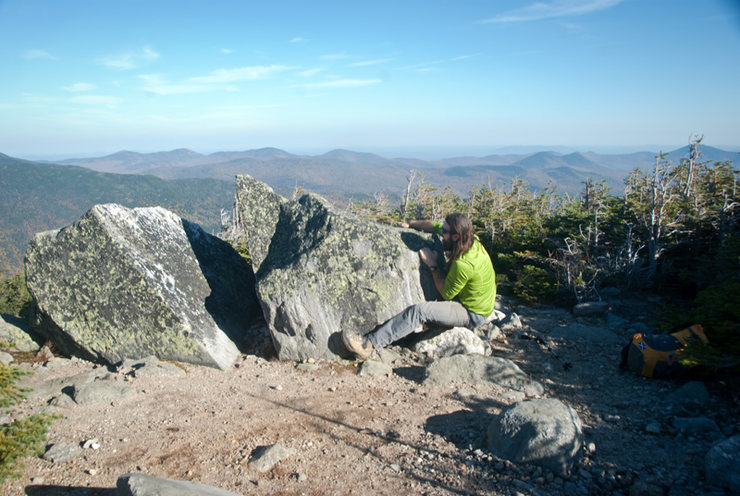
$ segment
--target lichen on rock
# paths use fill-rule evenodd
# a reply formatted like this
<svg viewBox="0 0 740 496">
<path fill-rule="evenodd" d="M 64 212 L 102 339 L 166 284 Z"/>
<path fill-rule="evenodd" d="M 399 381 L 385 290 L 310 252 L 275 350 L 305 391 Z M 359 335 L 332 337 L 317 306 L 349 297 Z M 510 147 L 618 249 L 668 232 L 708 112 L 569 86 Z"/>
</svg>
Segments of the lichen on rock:
<svg viewBox="0 0 740 496">
<path fill-rule="evenodd" d="M 237 181 L 237 197 L 241 203 L 239 207 L 250 254 L 256 255 L 255 272 L 257 292 L 280 359 L 332 358 L 347 355 L 339 335 L 344 330 L 365 334 L 408 306 L 435 295 L 430 274 L 421 268 L 417 250 L 433 243 L 430 235 L 381 225 L 338 209 L 317 195 L 305 194 L 293 202 L 283 199 L 249 176 L 238 176 Z"/>
<path fill-rule="evenodd" d="M 30 243 L 26 254 L 25 265 L 29 289 L 46 324 L 38 328 L 64 352 L 114 364 L 126 358 L 138 358 L 154 354 L 161 358 L 224 368 L 231 365 L 239 352 L 237 345 L 244 330 L 259 314 L 253 287 L 253 274 L 247 263 L 226 243 L 206 233 L 198 226 L 160 207 L 129 209 L 115 204 L 97 205 L 72 225 L 63 229 L 39 234 Z"/>
</svg>

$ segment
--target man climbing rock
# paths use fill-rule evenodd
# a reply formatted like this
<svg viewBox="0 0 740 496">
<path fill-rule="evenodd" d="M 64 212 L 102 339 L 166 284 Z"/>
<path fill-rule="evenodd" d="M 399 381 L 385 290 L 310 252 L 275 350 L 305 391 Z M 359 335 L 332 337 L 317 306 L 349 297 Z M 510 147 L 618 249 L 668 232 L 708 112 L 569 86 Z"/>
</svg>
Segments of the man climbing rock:
<svg viewBox="0 0 740 496">
<path fill-rule="evenodd" d="M 436 288 L 444 301 L 428 301 L 412 305 L 371 332 L 363 336 L 352 332 L 344 331 L 342 335 L 345 346 L 359 358 L 367 358 L 374 349 L 380 349 L 410 334 L 426 323 L 447 327 L 459 326 L 474 329 L 487 321 L 494 309 L 496 291 L 495 274 L 490 257 L 474 233 L 471 220 L 463 214 L 453 213 L 446 217 L 444 223 L 427 220 L 418 220 L 402 223 L 400 227 L 408 227 L 442 236 L 442 245 L 447 257 L 445 271 L 438 266 L 439 254 L 426 247 L 419 252 L 421 260 L 431 271 Z"/>
</svg>

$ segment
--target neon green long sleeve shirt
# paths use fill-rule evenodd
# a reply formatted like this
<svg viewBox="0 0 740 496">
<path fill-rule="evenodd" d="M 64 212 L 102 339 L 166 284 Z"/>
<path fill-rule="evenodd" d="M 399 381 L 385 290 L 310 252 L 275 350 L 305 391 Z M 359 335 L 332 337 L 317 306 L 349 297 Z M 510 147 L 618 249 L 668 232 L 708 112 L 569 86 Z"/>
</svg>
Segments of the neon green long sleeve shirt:
<svg viewBox="0 0 740 496">
<path fill-rule="evenodd" d="M 495 274 L 490 257 L 476 236 L 469 250 L 452 263 L 446 276 L 441 297 L 446 300 L 456 299 L 469 310 L 479 315 L 488 316 L 493 312 L 495 302 L 496 290 Z"/>
</svg>

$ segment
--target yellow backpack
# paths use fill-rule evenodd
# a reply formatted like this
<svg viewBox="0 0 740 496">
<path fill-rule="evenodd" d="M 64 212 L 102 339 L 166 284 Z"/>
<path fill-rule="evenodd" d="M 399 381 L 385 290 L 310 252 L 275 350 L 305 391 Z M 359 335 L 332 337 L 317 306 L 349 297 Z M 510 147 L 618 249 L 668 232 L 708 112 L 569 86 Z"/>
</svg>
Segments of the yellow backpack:
<svg viewBox="0 0 740 496">
<path fill-rule="evenodd" d="M 694 339 L 700 339 L 704 344 L 708 344 L 708 340 L 700 324 L 696 324 L 679 331 L 668 334 L 658 334 L 636 333 L 632 336 L 631 342 L 623 348 L 621 368 L 639 373 L 645 377 L 656 377 L 661 378 L 678 376 L 683 372 L 683 368 L 677 360 L 678 356 L 684 351 L 689 342 Z"/>
</svg>

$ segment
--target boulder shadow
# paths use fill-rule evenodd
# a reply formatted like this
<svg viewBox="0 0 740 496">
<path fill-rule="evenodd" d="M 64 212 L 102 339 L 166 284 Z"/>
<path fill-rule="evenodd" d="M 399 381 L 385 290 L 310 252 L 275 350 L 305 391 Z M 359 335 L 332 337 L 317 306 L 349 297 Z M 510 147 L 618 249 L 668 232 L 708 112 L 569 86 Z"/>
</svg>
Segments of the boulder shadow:
<svg viewBox="0 0 740 496">
<path fill-rule="evenodd" d="M 199 225 L 183 219 L 182 224 L 186 235 L 211 292 L 204 302 L 206 309 L 218 327 L 243 351 L 245 347 L 244 338 L 248 328 L 265 321 L 255 288 L 255 276 L 251 266 L 229 243 L 207 233 Z"/>
<path fill-rule="evenodd" d="M 25 494 L 28 496 L 119 496 L 120 494 L 117 488 L 105 488 L 83 487 L 57 486 L 51 485 L 35 485 L 25 487 Z"/>
</svg>

